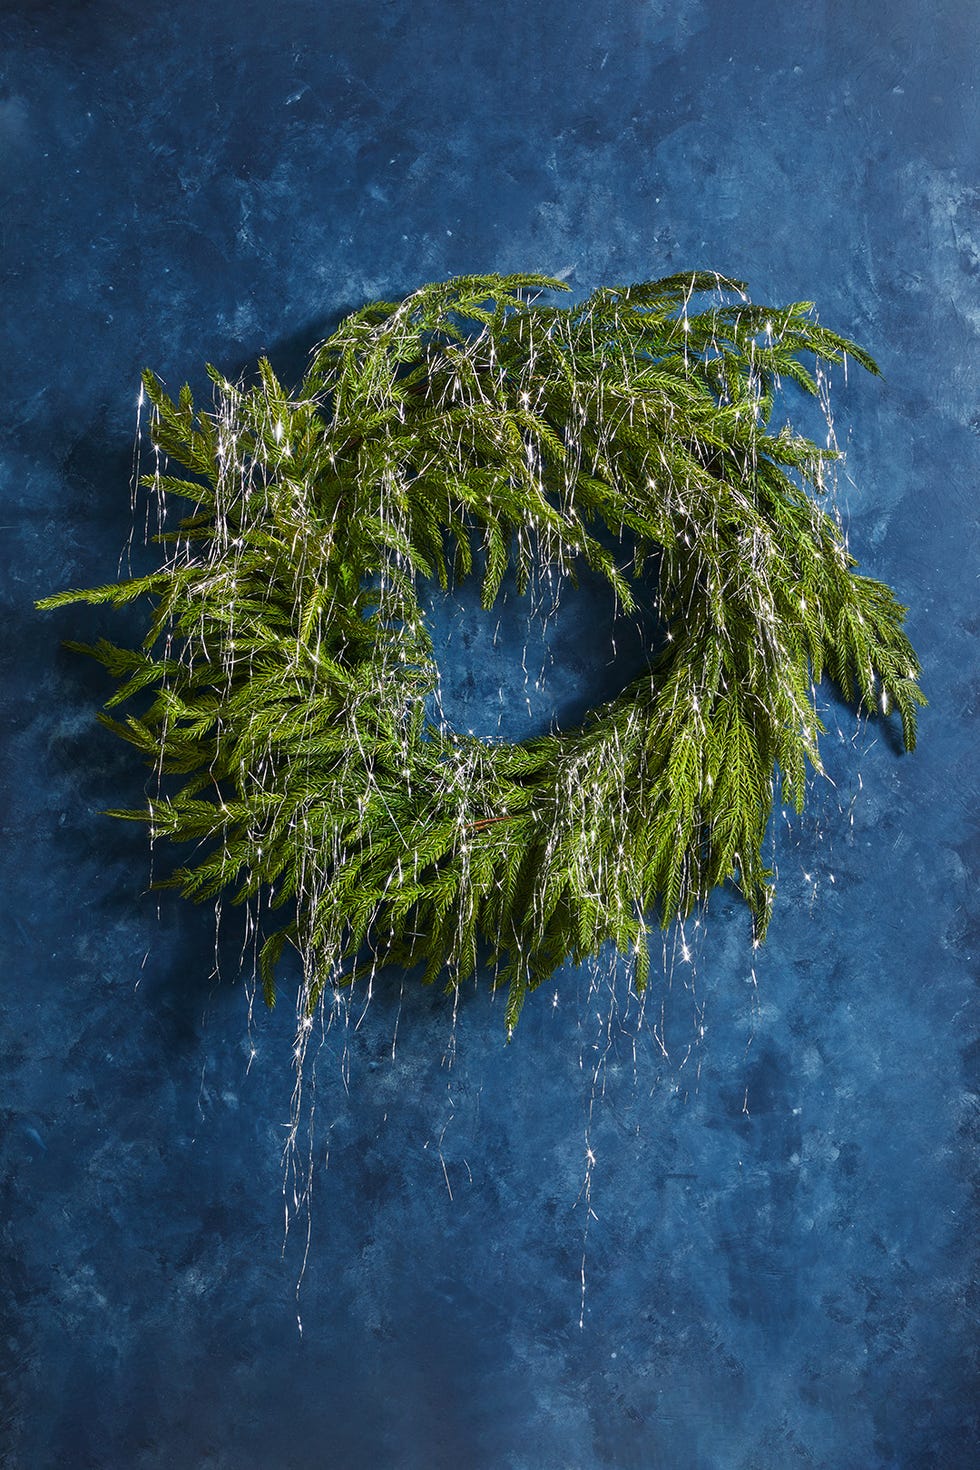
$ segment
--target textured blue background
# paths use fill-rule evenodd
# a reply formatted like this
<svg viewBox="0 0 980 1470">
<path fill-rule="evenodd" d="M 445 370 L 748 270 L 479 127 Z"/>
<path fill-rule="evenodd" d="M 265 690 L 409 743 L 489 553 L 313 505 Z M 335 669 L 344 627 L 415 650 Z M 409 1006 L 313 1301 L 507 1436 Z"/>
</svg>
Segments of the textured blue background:
<svg viewBox="0 0 980 1470">
<path fill-rule="evenodd" d="M 2 1370 L 1 1462 L 8 1467 L 475 1470 L 921 1470 L 977 1464 L 970 1177 L 975 1177 L 977 900 L 977 554 L 980 13 L 973 1 L 505 0 L 208 0 L 150 8 L 113 0 L 0 4 L 0 247 L 4 280 L 0 470 L 3 607 Z M 36 595 L 112 578 L 129 528 L 128 484 L 139 368 L 200 384 L 206 358 L 234 373 L 265 349 L 289 373 L 342 309 L 462 270 L 565 271 L 574 289 L 704 266 L 747 278 L 756 299 L 815 298 L 823 319 L 878 355 L 885 381 L 835 379 L 837 435 L 850 451 L 840 494 L 856 555 L 906 599 L 931 701 L 915 757 L 831 705 L 828 768 L 805 820 L 776 823 L 780 899 L 753 981 L 746 915 L 718 893 L 691 954 L 654 982 L 642 1024 L 574 973 L 531 1000 L 513 1046 L 504 1048 L 500 1005 L 484 991 L 463 998 L 454 1032 L 445 996 L 406 993 L 392 1060 L 398 994 L 377 995 L 358 1030 L 331 1032 L 318 1066 L 316 1187 L 299 1338 L 295 1295 L 304 1232 L 282 1239 L 281 1150 L 291 1091 L 289 1006 L 248 1023 L 232 928 L 215 984 L 209 915 L 148 895 L 143 836 L 97 815 L 139 801 L 143 773 L 94 721 L 105 681 L 58 648 L 59 637 L 106 627 L 94 614 L 35 615 Z M 506 619 L 496 652 L 487 623 L 466 606 L 446 623 L 445 676 L 459 719 L 495 729 L 498 707 L 521 728 L 523 615 Z M 586 595 L 564 606 L 547 693 L 530 689 L 535 716 L 589 702 L 612 680 L 603 615 Z M 581 1190 L 592 1148 L 591 1219 Z"/>
</svg>

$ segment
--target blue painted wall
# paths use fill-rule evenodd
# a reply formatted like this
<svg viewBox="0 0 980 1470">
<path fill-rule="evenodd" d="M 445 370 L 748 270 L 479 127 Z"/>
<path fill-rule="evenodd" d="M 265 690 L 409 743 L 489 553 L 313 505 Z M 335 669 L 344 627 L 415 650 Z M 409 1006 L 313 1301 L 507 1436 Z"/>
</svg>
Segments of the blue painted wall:
<svg viewBox="0 0 980 1470">
<path fill-rule="evenodd" d="M 975 1179 L 977 883 L 977 560 L 980 13 L 971 1 L 773 0 L 357 0 L 174 0 L 159 11 L 114 0 L 9 2 L 0 7 L 0 318 L 3 659 L 2 1289 L 0 1462 L 9 1467 L 476 1470 L 965 1470 L 976 1463 L 971 1177 Z M 835 380 L 836 432 L 850 452 L 840 494 L 856 555 L 906 599 L 931 701 L 915 757 L 830 704 L 829 771 L 804 820 L 777 824 L 778 912 L 753 974 L 745 912 L 718 893 L 688 961 L 672 954 L 641 1019 L 573 973 L 531 1000 L 513 1046 L 504 1048 L 501 1007 L 481 990 L 452 1005 L 436 992 L 376 995 L 359 1028 L 334 1027 L 318 1060 L 314 1204 L 299 1337 L 295 1288 L 306 1244 L 302 1227 L 283 1242 L 282 1146 L 291 1098 L 291 1016 L 248 1012 L 229 926 L 217 983 L 209 916 L 148 894 L 143 836 L 97 815 L 139 801 L 143 774 L 94 722 L 104 680 L 59 649 L 59 638 L 106 627 L 96 614 L 35 615 L 35 596 L 111 578 L 129 530 L 129 478 L 139 368 L 200 385 L 206 358 L 233 373 L 265 349 L 288 372 L 343 309 L 463 270 L 564 271 L 575 290 L 691 267 L 745 277 L 757 299 L 816 299 L 825 323 L 856 337 L 881 359 L 885 380 Z M 493 726 L 500 684 L 520 712 L 525 622 L 516 609 L 494 663 L 476 613 L 456 614 L 444 664 L 458 711 Z M 606 634 L 588 599 L 566 604 L 549 698 L 589 704 L 610 677 Z"/>
</svg>

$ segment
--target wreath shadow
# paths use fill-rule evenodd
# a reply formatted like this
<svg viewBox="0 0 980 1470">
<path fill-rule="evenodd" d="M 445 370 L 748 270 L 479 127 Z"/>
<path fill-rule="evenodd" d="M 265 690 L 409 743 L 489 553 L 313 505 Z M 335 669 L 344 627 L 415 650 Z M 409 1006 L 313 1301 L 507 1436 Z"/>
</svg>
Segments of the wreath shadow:
<svg viewBox="0 0 980 1470">
<path fill-rule="evenodd" d="M 216 940 L 214 911 L 151 890 L 153 875 L 163 876 L 169 865 L 168 855 L 150 852 L 144 825 L 107 818 L 107 809 L 140 809 L 156 780 L 137 752 L 102 727 L 96 716 L 113 690 L 106 670 L 64 645 L 67 640 L 89 644 L 103 637 L 124 646 L 138 646 L 145 631 L 138 604 L 115 608 L 78 603 L 41 615 L 28 604 L 8 610 L 8 636 L 22 666 L 48 669 L 53 696 L 44 716 L 43 779 L 48 806 L 56 792 L 63 794 L 64 809 L 50 838 L 55 854 L 51 869 L 86 913 L 113 951 L 103 983 L 133 988 L 137 981 L 155 1018 L 160 1039 L 169 1050 L 194 1046 L 203 1005 L 222 1004 L 237 978 L 241 937 L 235 924 L 226 924 Z M 59 468 L 63 501 L 77 530 L 69 571 L 73 586 L 109 582 L 118 565 L 139 574 L 157 564 L 153 547 L 144 545 L 142 510 L 133 518 L 129 493 L 133 467 L 133 442 L 116 434 L 104 409 L 73 441 Z M 41 597 L 56 590 L 58 573 L 41 570 L 30 595 Z M 83 933 L 71 932 L 72 947 L 82 947 Z M 36 949 L 36 935 L 20 935 Z M 47 820 L 39 807 L 38 822 Z"/>
</svg>

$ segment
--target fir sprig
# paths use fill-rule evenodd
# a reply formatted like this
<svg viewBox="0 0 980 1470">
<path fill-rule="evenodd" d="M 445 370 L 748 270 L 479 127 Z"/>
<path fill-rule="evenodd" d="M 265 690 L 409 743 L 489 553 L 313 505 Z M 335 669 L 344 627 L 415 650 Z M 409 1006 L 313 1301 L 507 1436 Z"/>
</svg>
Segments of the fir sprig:
<svg viewBox="0 0 980 1470">
<path fill-rule="evenodd" d="M 515 1025 L 525 996 L 567 959 L 584 960 L 612 941 L 646 981 L 649 925 L 687 915 L 726 880 L 742 890 L 761 941 L 770 916 L 773 883 L 762 854 L 777 781 L 799 810 L 809 768 L 820 769 L 815 686 L 826 673 L 866 715 L 899 711 L 906 747 L 914 747 L 919 665 L 903 631 L 904 611 L 886 585 L 858 575 L 838 524 L 818 502 L 835 452 L 772 422 L 776 393 L 787 379 L 816 394 L 815 365 L 849 358 L 876 373 L 868 354 L 816 322 L 808 302 L 773 310 L 749 304 L 738 281 L 696 272 L 626 287 L 605 287 L 569 308 L 543 304 L 563 283 L 535 275 L 461 277 L 352 314 L 315 352 L 299 390 L 288 393 L 264 359 L 255 385 L 232 384 L 213 368 L 214 408 L 197 410 L 186 386 L 175 400 L 147 373 L 154 445 L 194 478 L 154 473 L 144 484 L 191 507 L 158 538 L 166 560 L 152 575 L 54 595 L 38 606 L 148 599 L 148 633 L 137 651 L 101 640 L 85 649 L 119 681 L 110 708 L 140 695 L 141 711 L 104 723 L 143 752 L 161 778 L 144 809 L 117 812 L 188 848 L 166 883 L 199 901 L 227 894 L 260 907 L 267 930 L 259 968 L 267 1000 L 274 1002 L 276 965 L 287 944 L 303 958 L 301 1015 L 308 1015 L 328 989 L 394 964 L 455 987 L 482 966 L 508 988 L 507 1027 Z M 649 581 L 664 641 L 646 673 L 576 729 L 513 744 L 462 737 L 437 716 L 439 676 L 420 600 L 421 583 L 481 576 L 483 607 L 493 607 L 509 567 L 523 590 L 542 567 L 569 577 L 583 564 L 601 573 L 625 610 Z"/>
</svg>

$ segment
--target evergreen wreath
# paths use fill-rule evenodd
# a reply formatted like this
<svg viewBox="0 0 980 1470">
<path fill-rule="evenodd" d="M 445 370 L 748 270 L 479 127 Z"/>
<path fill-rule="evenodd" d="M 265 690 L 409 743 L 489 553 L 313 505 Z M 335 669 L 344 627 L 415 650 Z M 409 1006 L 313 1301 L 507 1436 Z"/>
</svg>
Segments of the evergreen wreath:
<svg viewBox="0 0 980 1470">
<path fill-rule="evenodd" d="M 355 311 L 315 350 L 300 389 L 288 394 L 264 359 L 254 385 L 233 384 L 213 368 L 214 408 L 196 411 L 186 385 L 175 401 L 146 373 L 154 445 L 167 460 L 142 482 L 193 507 L 159 534 L 166 559 L 154 573 L 46 598 L 40 607 L 150 599 L 142 647 L 70 644 L 98 659 L 120 683 L 106 707 L 143 695 L 140 712 L 102 722 L 144 753 L 159 775 L 144 809 L 112 812 L 193 849 L 163 883 L 198 901 L 228 894 L 259 909 L 265 932 L 259 966 L 267 1002 L 274 1003 L 276 965 L 288 944 L 302 957 L 300 1017 L 309 1017 L 327 990 L 395 965 L 456 987 L 482 964 L 507 988 L 506 1025 L 512 1031 L 526 995 L 566 960 L 581 961 L 611 941 L 632 962 L 637 988 L 648 976 L 648 925 L 686 915 L 729 879 L 749 903 L 757 943 L 765 936 L 774 890 L 761 852 L 776 789 L 801 810 L 808 766 L 821 770 L 815 687 L 825 673 L 865 714 L 899 711 L 905 747 L 914 747 L 919 665 L 903 630 L 905 610 L 885 584 L 856 574 L 840 525 L 819 503 L 835 451 L 772 421 L 776 391 L 785 379 L 817 395 L 820 364 L 850 359 L 877 373 L 867 353 L 816 322 L 809 302 L 773 309 L 749 304 L 741 283 L 700 271 L 595 293 L 566 308 L 539 299 L 564 284 L 538 275 L 461 277 Z M 424 581 L 482 577 L 482 606 L 492 608 L 510 567 L 522 592 L 541 567 L 573 578 L 582 563 L 604 575 L 623 610 L 634 609 L 640 586 L 652 589 L 661 636 L 645 673 L 576 728 L 510 744 L 459 734 L 438 715 L 439 674 L 419 595 Z"/>
</svg>

